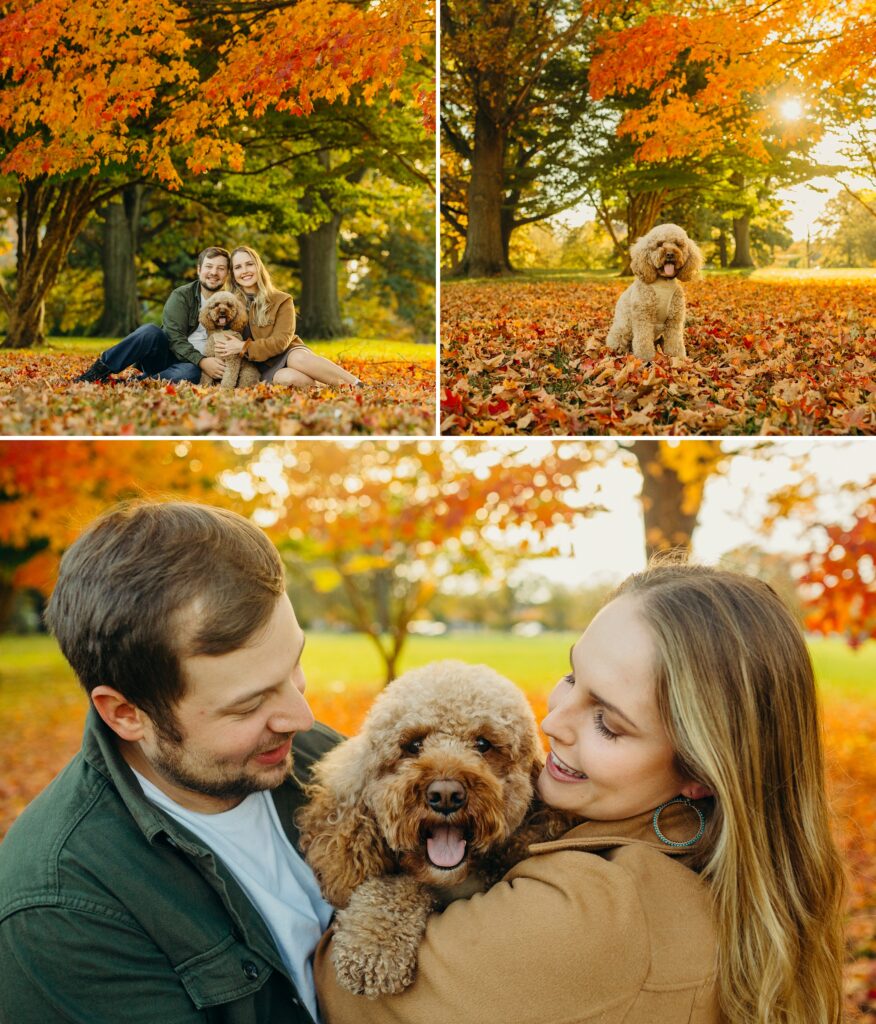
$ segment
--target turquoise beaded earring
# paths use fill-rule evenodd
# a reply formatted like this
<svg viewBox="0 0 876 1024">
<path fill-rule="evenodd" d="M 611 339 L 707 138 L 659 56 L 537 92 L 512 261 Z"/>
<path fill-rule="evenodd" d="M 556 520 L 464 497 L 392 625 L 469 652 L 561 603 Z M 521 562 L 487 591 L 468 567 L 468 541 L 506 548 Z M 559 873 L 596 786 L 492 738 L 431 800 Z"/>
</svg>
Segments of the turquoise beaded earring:
<svg viewBox="0 0 876 1024">
<path fill-rule="evenodd" d="M 679 795 L 656 808 L 653 817 L 653 826 L 655 833 L 660 841 L 669 846 L 676 848 L 687 848 L 696 844 L 704 834 L 706 820 L 704 814 L 686 797 Z M 700 824 L 699 830 L 693 838 L 684 842 L 676 842 L 669 839 L 661 833 L 658 822 L 660 814 L 666 807 L 676 803 L 681 803 L 689 807 L 697 814 Z"/>
</svg>

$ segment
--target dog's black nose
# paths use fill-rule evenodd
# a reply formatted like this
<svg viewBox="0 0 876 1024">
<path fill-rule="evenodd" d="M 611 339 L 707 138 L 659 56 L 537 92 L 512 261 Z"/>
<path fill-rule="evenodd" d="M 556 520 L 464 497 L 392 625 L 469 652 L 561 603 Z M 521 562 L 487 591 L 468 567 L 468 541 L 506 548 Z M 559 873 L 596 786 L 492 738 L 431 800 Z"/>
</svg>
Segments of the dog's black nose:
<svg viewBox="0 0 876 1024">
<path fill-rule="evenodd" d="M 448 815 L 463 808 L 467 800 L 467 794 L 462 784 L 453 780 L 436 780 L 429 785 L 426 791 L 426 798 L 430 808 L 438 813 Z"/>
</svg>

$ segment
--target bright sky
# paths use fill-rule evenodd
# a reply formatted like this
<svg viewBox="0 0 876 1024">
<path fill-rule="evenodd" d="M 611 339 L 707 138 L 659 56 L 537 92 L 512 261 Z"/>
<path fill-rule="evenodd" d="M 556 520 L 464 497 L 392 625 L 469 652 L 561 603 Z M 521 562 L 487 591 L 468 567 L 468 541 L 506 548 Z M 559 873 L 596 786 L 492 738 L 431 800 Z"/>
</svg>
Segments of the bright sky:
<svg viewBox="0 0 876 1024">
<path fill-rule="evenodd" d="M 795 241 L 806 239 L 807 229 L 813 237 L 821 230 L 815 223 L 821 216 L 826 205 L 842 188 L 838 181 L 827 177 L 819 177 L 786 189 L 779 190 L 777 194 L 790 213 L 787 225 Z M 829 134 L 813 149 L 813 160 L 822 164 L 841 165 L 845 162 L 839 150 L 845 142 L 838 134 Z M 558 226 L 576 227 L 595 218 L 595 209 L 583 203 L 562 213 L 548 221 Z M 852 189 L 873 188 L 873 183 L 847 172 L 841 177 Z"/>
<path fill-rule="evenodd" d="M 876 475 L 876 446 L 866 440 L 822 438 L 817 442 L 791 439 L 773 442 L 770 454 L 734 456 L 728 474 L 708 481 L 699 526 L 694 535 L 694 557 L 706 563 L 713 563 L 731 549 L 752 542 L 769 551 L 795 553 L 805 551 L 811 544 L 799 520 L 786 519 L 767 537 L 761 525 L 768 495 L 800 478 L 789 460 L 804 454 L 808 470 L 815 474 L 824 493 L 819 510 L 828 522 L 851 512 L 859 500 L 837 492 L 844 482 L 865 483 Z M 618 461 L 602 469 L 590 471 L 582 477 L 586 488 L 580 495 L 604 504 L 609 511 L 583 521 L 572 530 L 558 530 L 556 541 L 568 550 L 566 557 L 530 561 L 523 572 L 572 585 L 617 581 L 645 566 L 643 526 L 639 501 L 640 478 L 636 469 L 625 467 Z M 734 442 L 734 446 L 744 447 L 746 442 Z"/>
<path fill-rule="evenodd" d="M 876 443 L 866 439 L 822 438 L 817 441 L 798 439 L 738 439 L 724 445 L 742 453 L 732 458 L 728 474 L 708 480 L 699 525 L 694 535 L 694 556 L 705 563 L 714 563 L 726 552 L 746 543 L 755 543 L 767 550 L 793 553 L 805 551 L 813 542 L 803 534 L 803 522 L 792 518 L 781 522 L 768 537 L 761 527 L 767 496 L 801 477 L 791 460 L 804 458 L 806 470 L 817 477 L 821 494 L 819 513 L 826 521 L 836 521 L 852 511 L 860 499 L 840 492 L 843 483 L 864 484 L 876 475 Z M 564 552 L 563 557 L 528 560 L 517 570 L 518 575 L 539 576 L 571 585 L 617 581 L 645 566 L 642 516 L 638 496 L 642 480 L 634 464 L 625 464 L 630 457 L 619 454 L 602 467 L 581 474 L 578 490 L 569 498 L 572 505 L 602 504 L 608 510 L 581 521 L 575 528 L 558 528 L 550 541 Z M 280 459 L 262 460 L 266 483 L 279 492 L 286 494 Z M 528 456 L 536 466 L 540 454 L 556 441 L 532 438 L 525 442 Z M 485 444 L 484 451 L 519 451 L 520 441 L 503 439 Z M 244 452 L 258 451 L 262 444 L 242 439 L 231 443 Z M 762 448 L 765 443 L 770 448 L 747 455 L 749 448 Z"/>
</svg>

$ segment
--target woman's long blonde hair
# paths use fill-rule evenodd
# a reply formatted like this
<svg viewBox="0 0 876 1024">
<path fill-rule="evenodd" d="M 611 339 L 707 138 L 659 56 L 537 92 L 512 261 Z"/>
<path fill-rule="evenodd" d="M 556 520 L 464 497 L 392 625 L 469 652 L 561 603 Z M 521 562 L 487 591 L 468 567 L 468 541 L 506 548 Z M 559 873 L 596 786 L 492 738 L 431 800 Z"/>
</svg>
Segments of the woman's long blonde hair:
<svg viewBox="0 0 876 1024">
<path fill-rule="evenodd" d="M 812 665 L 799 627 L 773 590 L 757 579 L 716 569 L 675 563 L 656 565 L 624 582 L 613 596 L 632 596 L 656 640 L 658 703 L 682 772 L 712 789 L 716 805 L 694 864 L 710 886 L 716 912 L 719 1000 L 728 1024 L 838 1024 L 841 1020 L 844 880 L 841 862 L 830 832 L 820 723 Z"/>
<path fill-rule="evenodd" d="M 231 252 L 229 262 L 229 270 L 232 282 L 232 291 L 247 304 L 251 321 L 260 326 L 266 326 L 266 313 L 273 295 L 279 290 L 273 285 L 270 274 L 256 251 L 247 246 L 238 246 Z M 256 264 L 258 275 L 258 291 L 250 306 L 247 295 L 234 280 L 233 269 L 233 263 L 235 255 L 242 252 L 250 256 Z"/>
</svg>

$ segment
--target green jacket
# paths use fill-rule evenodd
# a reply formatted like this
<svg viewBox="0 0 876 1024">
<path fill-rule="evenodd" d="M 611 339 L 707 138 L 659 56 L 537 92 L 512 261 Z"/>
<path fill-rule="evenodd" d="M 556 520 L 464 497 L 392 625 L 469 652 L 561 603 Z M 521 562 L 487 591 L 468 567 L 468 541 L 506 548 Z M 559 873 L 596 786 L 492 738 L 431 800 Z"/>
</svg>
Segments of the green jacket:
<svg viewBox="0 0 876 1024">
<path fill-rule="evenodd" d="M 91 709 L 81 750 L 63 771 L 18 818 L 0 847 L 0 1021 L 4 1024 L 119 1024 L 313 1024 L 283 965 L 264 922 L 224 865 L 191 833 L 148 802 L 113 741 L 112 733 Z M 294 738 L 296 775 L 306 779 L 312 764 L 341 738 L 331 730 L 320 725 Z M 289 840 L 298 842 L 292 815 L 303 800 L 300 785 L 289 779 L 272 793 Z"/>
<path fill-rule="evenodd" d="M 170 350 L 179 361 L 192 363 L 197 366 L 204 356 L 187 340 L 198 326 L 200 309 L 200 281 L 196 280 L 174 290 L 170 295 L 164 307 L 163 313 L 162 328 L 167 337 Z"/>
</svg>

